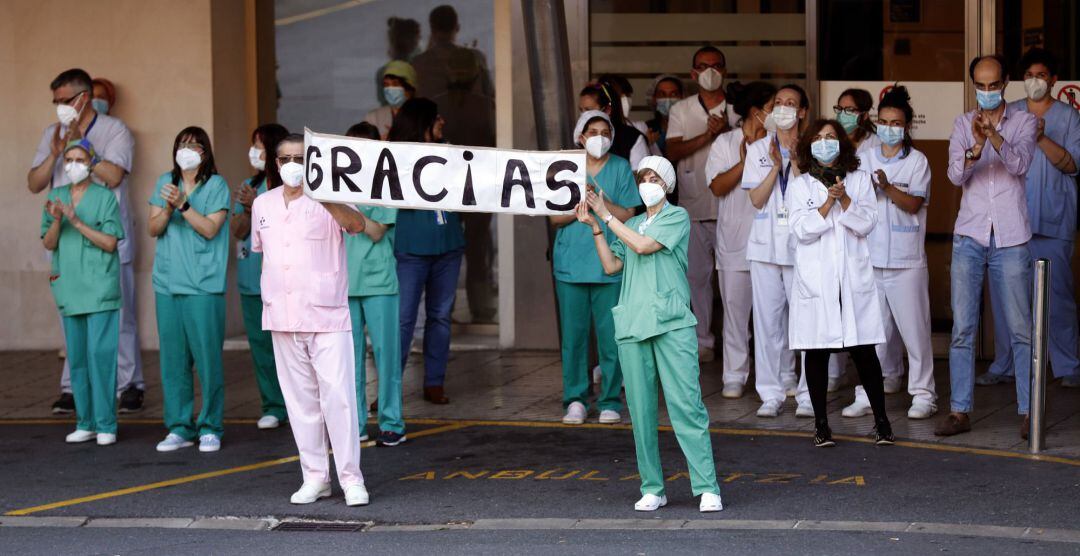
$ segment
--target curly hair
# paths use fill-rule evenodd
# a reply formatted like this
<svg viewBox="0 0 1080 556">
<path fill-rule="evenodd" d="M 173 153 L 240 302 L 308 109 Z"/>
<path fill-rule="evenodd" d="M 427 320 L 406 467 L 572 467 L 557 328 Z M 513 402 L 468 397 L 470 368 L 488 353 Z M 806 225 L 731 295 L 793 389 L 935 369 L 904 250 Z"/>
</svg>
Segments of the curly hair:
<svg viewBox="0 0 1080 556">
<path fill-rule="evenodd" d="M 832 167 L 843 172 L 850 172 L 859 168 L 860 164 L 854 144 L 848 137 L 840 123 L 834 119 L 818 119 L 811 123 L 801 136 L 796 148 L 796 154 L 797 164 L 800 172 L 807 173 L 814 167 L 820 165 L 811 153 L 811 144 L 816 141 L 818 135 L 825 126 L 831 126 L 836 135 L 839 142 L 839 154 Z"/>
</svg>

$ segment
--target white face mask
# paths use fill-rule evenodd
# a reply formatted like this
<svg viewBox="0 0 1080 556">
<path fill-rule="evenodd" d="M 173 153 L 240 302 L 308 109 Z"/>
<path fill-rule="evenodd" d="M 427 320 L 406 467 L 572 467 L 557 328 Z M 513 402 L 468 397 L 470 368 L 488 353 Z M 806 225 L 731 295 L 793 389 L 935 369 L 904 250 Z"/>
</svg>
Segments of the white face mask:
<svg viewBox="0 0 1080 556">
<path fill-rule="evenodd" d="M 283 183 L 287 186 L 293 188 L 299 187 L 302 184 L 304 176 L 304 167 L 302 164 L 294 162 L 289 162 L 282 165 L 280 169 L 280 173 Z"/>
<path fill-rule="evenodd" d="M 666 197 L 666 193 L 664 189 L 660 184 L 649 182 L 642 182 L 639 186 L 639 193 L 644 203 L 647 207 L 652 207 L 663 201 Z"/>
<path fill-rule="evenodd" d="M 68 126 L 77 119 L 79 112 L 72 106 L 65 104 L 58 104 L 56 107 L 57 118 L 61 125 Z"/>
<path fill-rule="evenodd" d="M 629 118 L 632 106 L 632 99 L 626 95 L 621 98 L 621 106 L 624 118 L 628 119 Z"/>
<path fill-rule="evenodd" d="M 71 184 L 78 184 L 85 180 L 90 174 L 89 166 L 87 164 L 80 162 L 69 162 L 64 165 L 65 174 L 69 179 Z"/>
<path fill-rule="evenodd" d="M 599 135 L 598 135 L 587 138 L 585 142 L 585 148 L 589 156 L 595 159 L 598 159 L 602 157 L 607 153 L 611 146 L 611 141 L 609 138 Z"/>
<path fill-rule="evenodd" d="M 198 168 L 202 161 L 202 158 L 200 154 L 192 149 L 188 148 L 183 148 L 176 151 L 175 160 L 180 169 L 184 171 L 189 171 Z"/>
<path fill-rule="evenodd" d="M 262 157 L 264 150 L 252 146 L 249 150 L 249 161 L 252 167 L 259 171 L 263 171 L 265 168 L 265 161 Z"/>
<path fill-rule="evenodd" d="M 777 130 L 788 130 L 795 126 L 798 120 L 797 109 L 793 107 L 780 105 L 781 106 L 775 106 L 773 110 L 766 119 L 766 126 L 768 129 L 768 119 L 771 118 Z"/>
<path fill-rule="evenodd" d="M 717 90 L 722 86 L 724 77 L 722 73 L 711 67 L 698 74 L 697 82 L 703 90 L 711 92 Z"/>
<path fill-rule="evenodd" d="M 1024 81 L 1024 88 L 1028 98 L 1035 101 L 1043 99 L 1047 93 L 1049 88 L 1047 81 L 1037 78 L 1031 78 Z"/>
</svg>

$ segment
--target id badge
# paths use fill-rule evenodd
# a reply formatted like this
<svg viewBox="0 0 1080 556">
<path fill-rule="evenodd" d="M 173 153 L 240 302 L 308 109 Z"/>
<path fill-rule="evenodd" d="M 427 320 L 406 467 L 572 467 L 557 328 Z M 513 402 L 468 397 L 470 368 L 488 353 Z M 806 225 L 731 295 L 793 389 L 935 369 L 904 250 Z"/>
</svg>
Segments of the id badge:
<svg viewBox="0 0 1080 556">
<path fill-rule="evenodd" d="M 247 245 L 245 245 L 245 242 L 236 242 L 236 256 L 237 260 L 243 260 L 248 258 L 250 253 Z"/>
<path fill-rule="evenodd" d="M 777 222 L 778 226 L 782 226 L 786 227 L 789 226 L 788 213 L 786 206 L 782 206 L 777 210 L 776 214 Z"/>
</svg>

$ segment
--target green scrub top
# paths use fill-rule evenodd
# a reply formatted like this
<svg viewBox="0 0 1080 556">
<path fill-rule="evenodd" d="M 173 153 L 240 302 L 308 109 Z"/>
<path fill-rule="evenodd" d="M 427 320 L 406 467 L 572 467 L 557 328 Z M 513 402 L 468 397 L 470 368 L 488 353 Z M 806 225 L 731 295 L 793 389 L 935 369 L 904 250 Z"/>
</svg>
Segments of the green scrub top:
<svg viewBox="0 0 1080 556">
<path fill-rule="evenodd" d="M 572 283 L 619 283 L 620 275 L 610 276 L 604 273 L 596 250 L 591 227 L 575 220 L 571 223 L 558 229 L 556 235 L 553 256 L 555 278 L 560 281 Z M 625 208 L 633 208 L 643 205 L 641 200 L 629 162 L 625 159 L 611 154 L 599 173 L 588 177 L 588 182 L 616 204 Z M 615 235 L 601 222 L 606 239 L 609 243 L 616 239 Z"/>
<path fill-rule="evenodd" d="M 261 295 L 260 281 L 262 258 L 262 253 L 251 252 L 251 236 L 249 231 L 249 236 L 241 240 L 237 240 L 236 246 L 237 270 L 237 283 L 239 293 L 245 295 Z M 265 177 L 256 188 L 256 195 L 261 195 L 267 191 L 267 187 Z M 240 214 L 244 212 L 244 206 L 238 202 L 233 205 L 233 214 Z M 252 178 L 244 179 L 244 185 L 252 186 Z"/>
<path fill-rule="evenodd" d="M 118 251 L 108 253 L 97 247 L 64 218 L 61 223 L 58 245 L 52 256 L 52 267 L 50 275 L 50 285 L 60 313 L 65 317 L 119 309 L 121 305 L 119 268 L 120 264 Z M 124 238 L 119 206 L 112 191 L 92 182 L 75 208 L 76 215 L 89 227 L 120 239 Z M 55 188 L 50 191 L 48 199 L 70 205 L 72 201 L 70 185 Z M 42 238 L 55 219 L 44 210 L 40 227 Z"/>
<path fill-rule="evenodd" d="M 153 289 L 157 293 L 168 295 L 207 295 L 224 294 L 226 287 L 226 275 L 228 260 L 229 238 L 228 226 L 223 224 L 214 238 L 207 240 L 200 235 L 188 224 L 179 211 L 174 210 L 164 234 L 157 238 L 152 276 Z M 228 211 L 230 207 L 230 192 L 225 179 L 215 173 L 204 183 L 197 185 L 189 197 L 190 207 L 205 216 L 221 211 Z M 163 208 L 168 204 L 160 195 L 163 186 L 172 182 L 171 172 L 165 172 L 157 181 L 149 204 Z"/>
<path fill-rule="evenodd" d="M 374 206 L 358 206 L 359 211 L 369 220 L 389 226 L 380 242 L 374 242 L 365 233 L 345 234 L 345 244 L 348 266 L 349 287 L 348 296 L 353 297 L 379 295 L 393 295 L 398 293 L 398 283 L 394 250 L 397 209 Z"/>
<path fill-rule="evenodd" d="M 685 209 L 667 203 L 641 233 L 663 245 L 663 249 L 648 255 L 640 255 L 629 249 L 618 238 L 611 246 L 613 254 L 624 261 L 623 275 L 619 303 L 612 311 L 615 325 L 615 338 L 617 343 L 640 342 L 666 332 L 696 325 L 697 321 L 690 309 L 690 294 L 687 278 L 690 219 Z M 647 220 L 647 214 L 640 214 L 626 222 L 626 226 L 637 232 Z"/>
<path fill-rule="evenodd" d="M 396 227 L 395 252 L 399 253 L 424 256 L 439 255 L 464 248 L 464 235 L 459 215 L 453 212 L 433 210 L 402 209 L 398 211 Z"/>
</svg>

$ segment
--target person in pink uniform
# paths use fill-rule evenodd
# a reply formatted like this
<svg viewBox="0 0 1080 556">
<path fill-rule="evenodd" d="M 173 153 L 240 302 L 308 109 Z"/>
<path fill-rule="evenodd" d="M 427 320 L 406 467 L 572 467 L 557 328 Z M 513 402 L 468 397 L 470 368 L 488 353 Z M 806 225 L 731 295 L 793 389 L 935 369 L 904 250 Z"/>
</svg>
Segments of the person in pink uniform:
<svg viewBox="0 0 1080 556">
<path fill-rule="evenodd" d="M 303 484 L 291 498 L 292 504 L 307 504 L 331 495 L 329 449 L 333 448 L 338 477 L 348 506 L 367 505 L 369 497 L 360 468 L 360 436 L 355 382 L 354 351 L 348 302 L 348 277 L 343 233 L 356 234 L 366 227 L 362 213 L 348 206 L 316 202 L 302 194 L 304 137 L 293 133 L 279 143 L 276 160 L 284 185 L 257 197 L 252 206 L 251 250 L 262 253 L 261 293 L 263 304 L 262 327 L 271 333 L 278 374 L 303 473 Z"/>
</svg>

